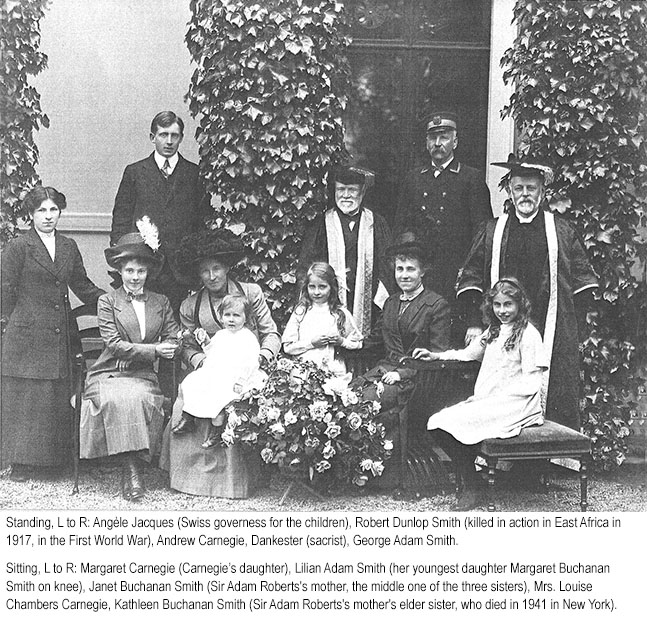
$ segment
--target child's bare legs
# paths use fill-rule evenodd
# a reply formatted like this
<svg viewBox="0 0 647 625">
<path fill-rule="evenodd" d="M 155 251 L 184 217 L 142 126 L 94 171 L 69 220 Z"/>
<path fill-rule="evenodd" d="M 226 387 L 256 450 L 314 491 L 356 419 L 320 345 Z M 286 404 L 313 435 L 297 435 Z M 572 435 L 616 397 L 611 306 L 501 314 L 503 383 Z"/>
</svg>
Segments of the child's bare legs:
<svg viewBox="0 0 647 625">
<path fill-rule="evenodd" d="M 220 442 L 223 429 L 224 429 L 224 411 L 221 411 L 215 418 L 211 419 L 204 442 L 202 444 L 202 448 L 207 449 L 213 447 Z"/>
</svg>

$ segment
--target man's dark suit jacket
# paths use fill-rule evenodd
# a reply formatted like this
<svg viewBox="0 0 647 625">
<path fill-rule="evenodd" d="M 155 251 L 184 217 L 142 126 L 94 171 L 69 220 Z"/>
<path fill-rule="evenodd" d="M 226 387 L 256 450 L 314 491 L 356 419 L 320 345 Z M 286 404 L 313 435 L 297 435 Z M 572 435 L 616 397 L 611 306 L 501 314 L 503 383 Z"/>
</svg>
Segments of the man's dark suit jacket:
<svg viewBox="0 0 647 625">
<path fill-rule="evenodd" d="M 120 184 L 115 201 L 110 239 L 110 244 L 114 246 L 122 235 L 136 230 L 136 221 L 146 214 L 158 228 L 160 233 L 161 249 L 166 258 L 165 266 L 154 284 L 150 284 L 151 289 L 167 294 L 176 311 L 187 289 L 180 286 L 183 280 L 173 261 L 173 255 L 183 236 L 196 231 L 204 225 L 204 221 L 210 214 L 210 203 L 200 179 L 198 166 L 179 155 L 179 160 L 171 176 L 167 180 L 159 170 L 152 152 L 147 158 L 127 166 Z"/>
<path fill-rule="evenodd" d="M 452 305 L 455 298 L 455 286 L 459 269 L 462 265 L 470 249 L 472 239 L 482 222 L 492 217 L 489 191 L 485 183 L 483 173 L 465 165 L 455 159 L 435 178 L 431 165 L 415 169 L 409 173 L 401 188 L 394 230 L 396 234 L 410 230 L 426 245 L 431 258 L 431 269 L 425 277 L 425 284 L 442 296 Z"/>
</svg>

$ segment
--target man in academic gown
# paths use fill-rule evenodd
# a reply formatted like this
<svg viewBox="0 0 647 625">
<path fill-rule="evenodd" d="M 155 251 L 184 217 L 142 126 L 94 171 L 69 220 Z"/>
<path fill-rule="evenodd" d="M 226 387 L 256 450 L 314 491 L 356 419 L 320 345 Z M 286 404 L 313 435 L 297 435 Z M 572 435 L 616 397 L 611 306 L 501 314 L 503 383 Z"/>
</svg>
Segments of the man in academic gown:
<svg viewBox="0 0 647 625">
<path fill-rule="evenodd" d="M 576 306 L 583 311 L 588 307 L 593 290 L 599 284 L 580 240 L 570 224 L 563 218 L 550 212 L 545 201 L 545 186 L 551 182 L 553 173 L 549 167 L 529 159 L 519 160 L 511 156 L 507 163 L 493 163 L 510 170 L 504 179 L 512 202 L 510 210 L 499 218 L 488 221 L 478 232 L 457 283 L 457 295 L 459 302 L 465 297 L 474 302 L 473 294 L 482 295 L 500 278 L 513 275 L 524 285 L 532 305 L 531 319 L 542 334 L 550 367 L 545 376 L 544 392 L 546 403 L 546 418 L 576 429 L 580 426 L 578 395 L 580 382 L 578 320 L 583 314 L 576 314 Z M 466 339 L 472 339 L 481 332 L 477 308 L 472 304 L 471 323 Z"/>
<path fill-rule="evenodd" d="M 340 285 L 340 300 L 352 314 L 362 334 L 366 337 L 374 325 L 378 314 L 390 292 L 394 290 L 392 272 L 386 257 L 386 251 L 391 244 L 391 231 L 383 217 L 362 205 L 365 191 L 373 182 L 374 174 L 366 169 L 354 166 L 341 166 L 331 171 L 330 194 L 334 199 L 334 206 L 312 222 L 304 235 L 297 271 L 299 282 L 303 280 L 310 264 L 319 261 L 327 262 L 335 269 Z"/>
</svg>

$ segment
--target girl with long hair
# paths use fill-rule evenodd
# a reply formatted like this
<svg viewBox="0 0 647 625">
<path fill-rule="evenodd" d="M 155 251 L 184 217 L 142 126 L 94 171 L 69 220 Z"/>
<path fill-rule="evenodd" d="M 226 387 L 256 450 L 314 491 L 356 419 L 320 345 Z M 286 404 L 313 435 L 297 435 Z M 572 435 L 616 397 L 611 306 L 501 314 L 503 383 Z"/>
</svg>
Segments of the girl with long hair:
<svg viewBox="0 0 647 625">
<path fill-rule="evenodd" d="M 326 262 L 316 262 L 309 267 L 300 294 L 299 301 L 287 324 L 282 338 L 283 348 L 286 354 L 301 357 L 328 369 L 336 375 L 343 375 L 347 372 L 344 361 L 336 352 L 337 347 L 351 350 L 360 349 L 362 345 L 362 337 L 350 312 L 341 305 L 338 294 L 338 282 L 333 268 Z"/>
<path fill-rule="evenodd" d="M 545 363 L 542 340 L 538 330 L 529 322 L 530 304 L 522 285 L 515 278 L 505 278 L 498 281 L 488 293 L 483 306 L 484 317 L 489 325 L 479 338 L 475 339 L 464 349 L 433 353 L 425 349 L 416 349 L 412 356 L 425 360 L 482 360 L 473 395 L 466 400 L 432 415 L 426 424 L 429 430 L 442 430 L 441 443 L 455 462 L 465 487 L 455 509 L 468 510 L 478 504 L 479 497 L 477 477 L 474 466 L 477 444 L 488 438 L 506 438 L 518 435 L 522 428 L 543 423 L 543 412 L 541 395 L 542 379 Z"/>
</svg>

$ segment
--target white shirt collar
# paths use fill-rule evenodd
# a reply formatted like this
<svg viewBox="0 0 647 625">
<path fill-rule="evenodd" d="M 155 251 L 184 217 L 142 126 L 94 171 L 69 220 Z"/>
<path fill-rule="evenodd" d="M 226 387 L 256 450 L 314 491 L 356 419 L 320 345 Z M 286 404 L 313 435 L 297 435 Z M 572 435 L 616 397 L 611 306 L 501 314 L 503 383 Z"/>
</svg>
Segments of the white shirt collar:
<svg viewBox="0 0 647 625">
<path fill-rule="evenodd" d="M 538 210 L 530 217 L 523 216 L 518 213 L 516 213 L 517 218 L 520 224 L 521 223 L 531 223 L 536 217 L 541 209 L 541 208 Z"/>
<path fill-rule="evenodd" d="M 419 295 L 421 294 L 424 289 L 424 284 L 421 283 L 419 287 L 414 291 L 409 293 L 401 293 L 400 296 L 400 301 L 410 301 L 414 299 Z"/>
<path fill-rule="evenodd" d="M 41 239 L 41 240 L 50 239 L 54 239 L 55 237 L 55 230 L 49 233 L 44 233 L 36 229 L 35 230 L 36 232 Z"/>
<path fill-rule="evenodd" d="M 167 158 L 161 155 L 155 150 L 154 155 L 155 162 L 160 170 L 161 170 Z M 173 172 L 179 160 L 179 156 L 177 152 L 173 156 L 168 158 L 171 173 Z"/>
</svg>

